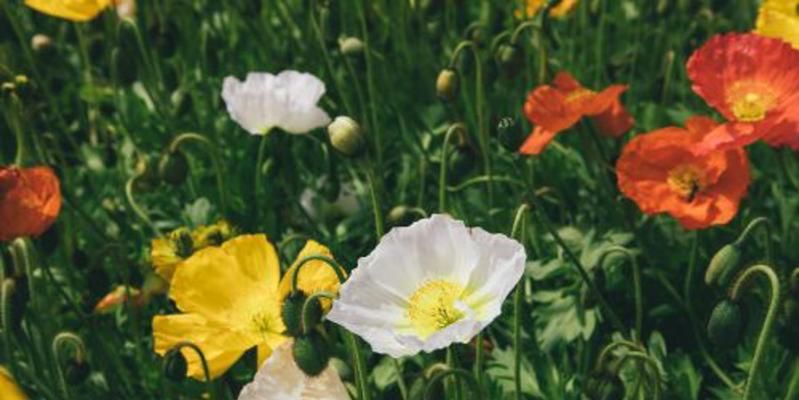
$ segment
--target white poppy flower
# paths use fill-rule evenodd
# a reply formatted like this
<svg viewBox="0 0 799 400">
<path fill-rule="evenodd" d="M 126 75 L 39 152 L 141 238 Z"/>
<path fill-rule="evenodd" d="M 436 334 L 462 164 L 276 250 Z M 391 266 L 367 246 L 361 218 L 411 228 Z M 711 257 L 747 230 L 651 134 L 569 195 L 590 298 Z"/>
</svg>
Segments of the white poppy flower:
<svg viewBox="0 0 799 400">
<path fill-rule="evenodd" d="M 277 347 L 257 373 L 252 381 L 244 387 L 239 395 L 238 400 L 346 400 L 350 399 L 348 392 L 335 369 L 330 365 L 319 375 L 315 377 L 309 377 L 296 366 L 292 354 L 292 341 L 286 341 L 285 343 Z"/>
<path fill-rule="evenodd" d="M 232 119 L 252 134 L 262 135 L 276 127 L 290 133 L 301 134 L 316 128 L 326 126 L 330 121 L 330 116 L 316 104 L 326 91 L 324 83 L 312 74 L 289 70 L 274 75 L 267 73 L 249 73 L 243 83 L 233 76 L 226 77 L 223 83 L 222 96 Z"/>
<path fill-rule="evenodd" d="M 435 215 L 403 228 L 395 228 L 384 237 L 370 255 L 359 260 L 349 279 L 341 287 L 339 299 L 335 300 L 327 318 L 360 336 L 371 345 L 374 351 L 398 357 L 444 348 L 455 342 L 467 343 L 500 314 L 503 301 L 521 278 L 526 258 L 525 250 L 521 244 L 501 234 L 491 234 L 479 228 L 468 228 L 461 222 L 444 215 Z"/>
</svg>

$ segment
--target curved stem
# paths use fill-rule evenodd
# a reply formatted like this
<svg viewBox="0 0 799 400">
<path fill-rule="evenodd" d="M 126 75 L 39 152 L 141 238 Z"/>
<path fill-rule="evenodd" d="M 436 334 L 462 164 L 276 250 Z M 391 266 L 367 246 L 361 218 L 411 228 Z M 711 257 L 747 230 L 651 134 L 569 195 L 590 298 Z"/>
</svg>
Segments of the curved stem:
<svg viewBox="0 0 799 400">
<path fill-rule="evenodd" d="M 188 132 L 186 133 L 182 133 L 175 137 L 168 147 L 170 152 L 173 152 L 178 150 L 182 144 L 188 141 L 195 141 L 203 144 L 207 149 L 208 153 L 211 158 L 215 172 L 216 177 L 217 189 L 219 193 L 219 199 L 223 214 L 225 213 L 227 201 L 226 200 L 226 193 L 224 189 L 224 176 L 216 146 L 206 137 L 197 133 Z"/>
<path fill-rule="evenodd" d="M 785 396 L 785 400 L 791 400 L 799 398 L 799 357 L 794 363 L 791 381 L 790 382 Z"/>
<path fill-rule="evenodd" d="M 513 46 L 518 43 L 518 38 L 525 29 L 532 28 L 538 28 L 539 32 L 542 29 L 539 23 L 533 20 L 527 20 L 514 29 L 513 33 L 511 35 L 510 42 Z"/>
<path fill-rule="evenodd" d="M 629 359 L 641 362 L 651 370 L 650 374 L 646 374 L 646 378 L 651 378 L 655 390 L 654 399 L 659 399 L 661 394 L 661 380 L 659 368 L 649 355 L 641 351 L 632 351 L 634 352 L 627 353 L 623 355 L 619 364 L 618 365 L 620 369 Z"/>
<path fill-rule="evenodd" d="M 448 186 L 446 191 L 453 192 L 457 192 L 465 189 L 473 185 L 486 182 L 490 180 L 494 182 L 502 182 L 515 185 L 521 187 L 526 186 L 523 182 L 517 179 L 511 177 L 503 176 L 490 176 L 484 175 L 471 178 L 455 186 Z"/>
<path fill-rule="evenodd" d="M 344 284 L 346 277 L 340 264 L 332 258 L 321 255 L 313 255 L 302 258 L 299 262 L 291 278 L 292 290 L 293 295 L 299 289 L 297 288 L 299 274 L 302 268 L 310 261 L 320 261 L 331 268 L 336 275 L 340 283 Z"/>
<path fill-rule="evenodd" d="M 464 133 L 464 126 L 460 123 L 450 125 L 446 132 L 443 140 L 441 154 L 441 164 L 439 178 L 439 212 L 446 212 L 446 198 L 448 163 L 449 144 L 453 134 L 460 132 Z"/>
<path fill-rule="evenodd" d="M 310 308 L 314 301 L 318 301 L 319 298 L 324 298 L 332 300 L 335 300 L 337 297 L 335 293 L 328 291 L 319 291 L 312 294 L 305 299 L 301 312 L 301 331 L 306 334 L 313 328 L 310 320 Z"/>
<path fill-rule="evenodd" d="M 192 342 L 188 341 L 183 341 L 178 343 L 169 350 L 172 351 L 181 351 L 185 347 L 192 349 L 198 356 L 200 360 L 202 367 L 205 380 L 210 399 L 212 400 L 216 397 L 215 392 L 211 378 L 207 361 L 203 351 L 197 345 Z"/>
<path fill-rule="evenodd" d="M 13 130 L 15 135 L 16 149 L 14 164 L 18 166 L 23 166 L 25 161 L 25 156 L 27 155 L 26 148 L 26 144 L 24 134 L 19 117 L 19 100 L 16 94 L 12 93 L 11 96 L 11 103 L 12 103 L 5 114 L 8 120 L 9 127 Z"/>
<path fill-rule="evenodd" d="M 430 393 L 436 383 L 449 376 L 454 375 L 458 378 L 465 380 L 469 385 L 475 394 L 476 393 L 480 399 L 482 395 L 479 389 L 478 384 L 474 377 L 468 371 L 457 368 L 447 368 L 432 377 L 428 382 L 424 394 L 424 398 L 426 399 L 430 398 Z"/>
<path fill-rule="evenodd" d="M 397 381 L 401 396 L 402 400 L 407 400 L 409 395 L 408 393 L 408 389 L 403 376 L 403 371 L 402 366 L 398 359 L 392 357 L 392 362 L 393 360 L 394 367 L 397 372 L 398 376 Z"/>
<path fill-rule="evenodd" d="M 146 213 L 135 200 L 133 192 L 134 192 L 133 186 L 136 180 L 140 178 L 139 174 L 133 176 L 126 182 L 125 191 L 126 199 L 136 215 L 152 229 L 157 236 L 162 236 L 162 232 L 157 228 L 149 217 Z"/>
<path fill-rule="evenodd" d="M 56 368 L 59 380 L 59 384 L 63 393 L 66 398 L 70 398 L 71 396 L 68 385 L 67 384 L 64 375 L 61 349 L 65 345 L 69 345 L 74 349 L 75 355 L 75 360 L 80 363 L 85 362 L 85 345 L 81 338 L 75 334 L 70 332 L 61 332 L 55 336 L 51 344 L 52 353 L 56 363 Z"/>
<path fill-rule="evenodd" d="M 635 322 L 634 339 L 639 341 L 642 340 L 643 334 L 642 330 L 643 308 L 643 304 L 642 289 L 640 269 L 635 256 L 632 252 L 625 248 L 620 246 L 615 245 L 610 247 L 602 253 L 597 263 L 598 268 L 602 269 L 607 256 L 613 253 L 620 253 L 628 259 L 633 270 L 633 274 L 635 298 Z"/>
<path fill-rule="evenodd" d="M 467 40 L 461 42 L 454 50 L 450 59 L 450 68 L 454 69 L 459 55 L 463 51 L 467 48 L 470 49 L 474 59 L 475 67 L 475 73 L 476 109 L 478 132 L 478 138 L 483 158 L 484 168 L 485 173 L 488 177 L 488 186 L 489 208 L 493 207 L 493 184 L 488 132 L 485 126 L 483 110 L 485 104 L 483 83 L 482 78 L 482 67 L 477 45 L 473 41 Z"/>
<path fill-rule="evenodd" d="M 730 294 L 730 299 L 734 301 L 738 300 L 743 290 L 747 287 L 745 284 L 758 274 L 764 277 L 769 281 L 771 288 L 771 297 L 766 316 L 756 346 L 754 355 L 752 360 L 744 394 L 744 400 L 752 399 L 754 395 L 753 386 L 760 368 L 767 343 L 778 311 L 780 299 L 780 286 L 778 277 L 771 267 L 762 264 L 758 264 L 748 268 L 736 278 L 731 287 Z"/>
<path fill-rule="evenodd" d="M 773 265 L 773 253 L 772 226 L 768 218 L 764 217 L 758 217 L 749 222 L 749 223 L 739 237 L 734 243 L 736 245 L 740 245 L 747 240 L 754 230 L 760 227 L 763 228 L 766 239 L 766 261 L 769 265 Z"/>
</svg>

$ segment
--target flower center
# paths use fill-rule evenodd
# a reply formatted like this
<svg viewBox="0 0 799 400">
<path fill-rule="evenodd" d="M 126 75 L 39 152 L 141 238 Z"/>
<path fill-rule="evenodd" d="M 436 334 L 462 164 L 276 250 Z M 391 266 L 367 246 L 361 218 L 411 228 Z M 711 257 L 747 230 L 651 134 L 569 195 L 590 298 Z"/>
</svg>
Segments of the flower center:
<svg viewBox="0 0 799 400">
<path fill-rule="evenodd" d="M 411 295 L 407 312 L 408 319 L 419 336 L 424 338 L 448 326 L 464 317 L 464 312 L 456 308 L 455 304 L 463 291 L 463 287 L 455 283 L 439 279 L 427 282 Z"/>
<path fill-rule="evenodd" d="M 670 171 L 667 182 L 671 190 L 688 202 L 692 202 L 697 193 L 703 188 L 702 175 L 700 169 L 693 165 L 680 165 Z"/>
<path fill-rule="evenodd" d="M 588 97 L 595 94 L 595 92 L 591 90 L 584 88 L 580 88 L 573 91 L 566 96 L 566 102 L 569 103 L 577 102 L 585 100 Z"/>
<path fill-rule="evenodd" d="M 729 89 L 727 97 L 732 111 L 737 120 L 744 122 L 756 122 L 763 119 L 774 104 L 774 97 L 772 91 L 760 84 L 749 82 L 738 82 Z"/>
</svg>

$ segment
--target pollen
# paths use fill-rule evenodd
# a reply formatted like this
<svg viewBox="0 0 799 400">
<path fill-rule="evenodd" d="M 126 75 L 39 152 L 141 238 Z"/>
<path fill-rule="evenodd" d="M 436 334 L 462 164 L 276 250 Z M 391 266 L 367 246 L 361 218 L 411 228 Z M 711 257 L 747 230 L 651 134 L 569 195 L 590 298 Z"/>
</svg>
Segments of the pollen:
<svg viewBox="0 0 799 400">
<path fill-rule="evenodd" d="M 686 165 L 681 165 L 673 169 L 669 172 L 667 181 L 669 186 L 672 191 L 686 201 L 690 203 L 704 186 L 700 169 L 693 165 L 688 164 Z"/>
<path fill-rule="evenodd" d="M 419 337 L 425 338 L 459 320 L 464 317 L 464 312 L 456 308 L 455 304 L 461 296 L 464 290 L 460 285 L 446 280 L 440 279 L 429 281 L 417 289 L 411 296 L 408 301 L 407 317 Z"/>
<path fill-rule="evenodd" d="M 766 87 L 760 84 L 749 82 L 739 82 L 733 85 L 729 91 L 727 96 L 732 112 L 738 121 L 745 122 L 756 122 L 764 119 L 766 115 L 770 110 L 774 103 L 774 97 L 771 91 Z"/>
</svg>

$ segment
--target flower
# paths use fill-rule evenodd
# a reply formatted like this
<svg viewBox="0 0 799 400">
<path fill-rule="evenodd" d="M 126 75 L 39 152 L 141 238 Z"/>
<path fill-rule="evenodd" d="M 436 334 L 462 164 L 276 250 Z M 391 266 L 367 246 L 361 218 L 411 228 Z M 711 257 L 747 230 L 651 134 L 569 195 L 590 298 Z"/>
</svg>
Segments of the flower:
<svg viewBox="0 0 799 400">
<path fill-rule="evenodd" d="M 248 349 L 257 346 L 259 366 L 268 358 L 273 349 L 285 341 L 285 325 L 281 318 L 282 302 L 291 287 L 290 279 L 293 274 L 287 273 L 280 282 L 280 269 L 276 250 L 267 240 L 265 234 L 253 235 L 242 235 L 224 242 L 221 246 L 210 246 L 198 251 L 181 263 L 174 273 L 171 284 L 170 297 L 184 314 L 153 317 L 153 328 L 156 353 L 163 355 L 181 341 L 191 341 L 202 349 L 207 361 L 211 378 L 219 377 Z M 321 289 L 335 291 L 338 286 L 338 279 L 334 272 L 317 271 L 330 269 L 320 261 L 310 261 L 301 270 L 298 277 L 298 288 L 307 294 Z M 189 364 L 188 376 L 203 380 L 203 371 L 198 357 L 192 350 L 184 349 L 183 353 Z M 309 240 L 298 259 L 310 255 L 330 255 L 329 249 Z"/>
<path fill-rule="evenodd" d="M 548 0 L 522 0 L 523 5 L 521 9 L 516 9 L 515 16 L 520 19 L 525 18 L 531 18 L 541 11 L 546 4 Z M 563 0 L 551 9 L 549 13 L 551 17 L 558 18 L 564 17 L 570 14 L 574 10 L 578 3 L 578 0 Z"/>
<path fill-rule="evenodd" d="M 540 154 L 554 137 L 558 133 L 569 128 L 579 121 L 583 116 L 591 116 L 600 131 L 607 136 L 617 137 L 631 128 L 634 122 L 632 118 L 622 105 L 619 98 L 627 89 L 627 85 L 612 85 L 598 93 L 584 87 L 567 72 L 559 72 L 553 82 L 554 86 L 546 85 L 539 86 L 529 93 L 523 109 L 525 116 L 536 126 L 519 150 L 523 154 Z"/>
<path fill-rule="evenodd" d="M 317 103 L 326 90 L 324 83 L 313 75 L 287 69 L 275 76 L 269 73 L 249 73 L 244 83 L 231 76 L 226 77 L 223 84 L 222 96 L 226 104 L 229 113 L 236 122 L 251 134 L 262 135 L 276 127 L 290 133 L 298 134 L 305 133 L 313 129 L 325 126 L 330 122 L 330 118 L 324 110 L 317 106 Z"/>
<path fill-rule="evenodd" d="M 687 64 L 687 72 L 693 84 L 693 90 L 726 118 L 730 123 L 720 125 L 706 135 L 698 145 L 696 151 L 703 154 L 714 150 L 746 145 L 763 138 L 772 146 L 787 145 L 795 149 L 799 149 L 799 98 L 796 94 L 799 90 L 799 52 L 780 40 L 747 33 L 733 33 L 715 36 L 692 54 Z"/>
<path fill-rule="evenodd" d="M 688 119 L 685 129 L 677 127 L 668 127 L 633 138 L 624 148 L 616 167 L 619 187 L 623 194 L 635 202 L 645 214 L 668 213 L 687 229 L 702 229 L 713 225 L 726 224 L 736 215 L 740 200 L 745 194 L 750 180 L 748 159 L 745 150 L 739 147 L 726 150 L 716 150 L 701 157 L 692 151 L 693 147 L 718 128 L 719 124 L 709 118 L 696 116 Z"/>
<path fill-rule="evenodd" d="M 77 22 L 85 22 L 93 19 L 102 11 L 114 2 L 111 0 L 25 0 L 25 5 L 45 14 Z"/>
<path fill-rule="evenodd" d="M 799 49 L 799 0 L 766 0 L 762 4 L 759 10 L 756 26 L 754 32 L 763 36 L 771 37 L 781 39 L 791 44 L 795 48 Z"/>
<path fill-rule="evenodd" d="M 454 342 L 467 343 L 500 314 L 502 303 L 522 276 L 526 257 L 524 249 L 519 243 L 500 234 L 491 234 L 479 228 L 470 228 L 446 215 L 435 215 L 405 227 L 395 228 L 387 234 L 369 256 L 360 259 L 357 267 L 344 285 L 327 318 L 360 336 L 369 343 L 374 351 L 397 357 L 444 348 Z"/>
<path fill-rule="evenodd" d="M 27 397 L 15 382 L 11 376 L 4 368 L 0 367 L 0 397 L 4 400 L 27 400 Z"/>
<path fill-rule="evenodd" d="M 58 216 L 61 205 L 61 197 L 59 180 L 53 171 L 47 167 L 22 168 L 0 166 L 0 222 L 0 241 L 8 241 L 19 237 L 40 235 L 50 228 Z"/>
<path fill-rule="evenodd" d="M 171 281 L 175 270 L 182 261 L 197 251 L 210 246 L 218 246 L 234 234 L 234 230 L 227 221 L 221 220 L 214 224 L 206 226 L 201 226 L 191 231 L 186 228 L 175 229 L 166 236 L 153 239 L 151 245 L 150 258 L 156 272 L 167 282 Z"/>
<path fill-rule="evenodd" d="M 317 292 L 326 291 L 334 293 L 339 293 L 340 282 L 337 275 L 330 266 L 326 265 L 324 261 L 316 260 L 312 260 L 306 262 L 300 271 L 297 280 L 297 290 L 307 297 Z M 293 264 L 285 273 L 279 287 L 279 298 L 282 303 L 292 290 L 292 278 L 303 259 L 312 256 L 324 256 L 332 259 L 333 255 L 328 248 L 310 239 L 297 256 Z M 325 310 L 329 310 L 330 306 L 330 299 L 322 299 L 320 302 Z M 341 276 L 346 276 L 346 272 L 342 269 L 340 269 Z"/>
<path fill-rule="evenodd" d="M 237 400 L 253 400 L 274 399 L 291 400 L 314 399 L 349 400 L 350 398 L 346 388 L 334 368 L 330 365 L 319 375 L 315 377 L 309 377 L 297 367 L 292 356 L 292 348 L 290 340 L 276 348 L 276 349 L 254 377 L 253 381 L 244 386 Z"/>
<path fill-rule="evenodd" d="M 96 313 L 105 314 L 113 312 L 125 303 L 128 303 L 134 307 L 140 307 L 144 305 L 148 299 L 146 295 L 142 293 L 142 291 L 136 288 L 119 285 L 105 296 L 95 305 L 94 312 Z"/>
</svg>

